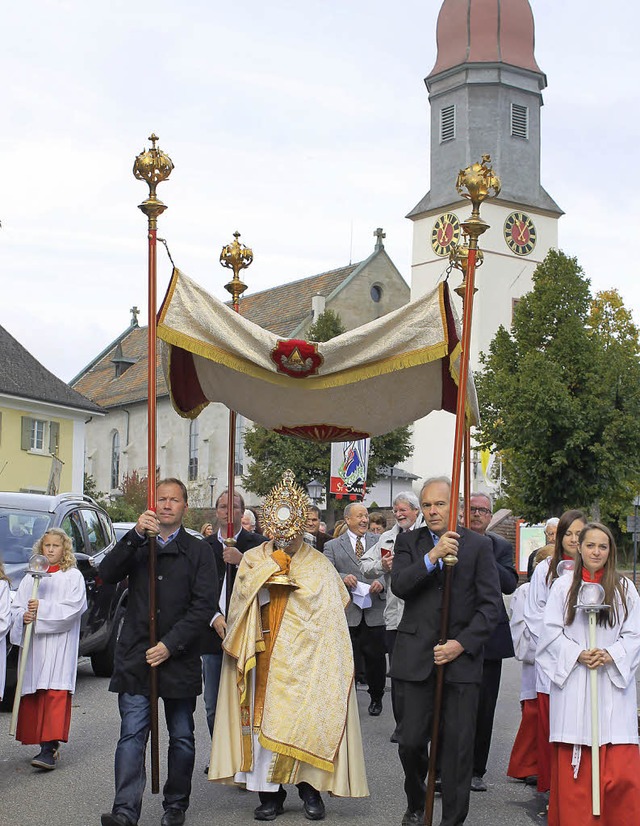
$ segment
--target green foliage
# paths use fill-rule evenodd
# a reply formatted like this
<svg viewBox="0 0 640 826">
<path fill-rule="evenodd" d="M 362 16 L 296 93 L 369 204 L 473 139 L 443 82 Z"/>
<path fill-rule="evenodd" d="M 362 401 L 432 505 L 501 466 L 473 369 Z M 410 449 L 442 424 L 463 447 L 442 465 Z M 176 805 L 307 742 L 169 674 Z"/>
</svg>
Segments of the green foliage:
<svg viewBox="0 0 640 826">
<path fill-rule="evenodd" d="M 319 342 L 325 342 L 346 332 L 346 329 L 342 323 L 340 316 L 332 310 L 325 310 L 318 318 L 315 323 L 310 326 L 306 337 L 308 341 Z"/>
<path fill-rule="evenodd" d="M 534 289 L 517 304 L 511 333 L 500 327 L 481 361 L 483 367 L 476 377 L 482 417 L 481 444 L 500 453 L 503 464 L 504 491 L 508 506 L 525 518 L 535 520 L 559 514 L 568 507 L 583 507 L 596 517 L 619 521 L 640 482 L 640 383 L 638 331 L 616 290 L 599 294 L 592 300 L 588 282 L 576 260 L 552 249 L 533 274 Z"/>
<path fill-rule="evenodd" d="M 122 494 L 112 501 L 103 504 L 113 522 L 123 522 L 136 521 L 139 515 L 147 509 L 147 477 L 139 475 L 137 471 L 131 473 L 124 476 L 119 488 Z"/>
<path fill-rule="evenodd" d="M 255 424 L 244 433 L 244 447 L 247 454 L 253 461 L 243 479 L 243 487 L 262 496 L 266 495 L 288 467 L 295 473 L 297 482 L 305 488 L 314 478 L 322 481 L 328 489 L 330 470 L 330 445 L 277 434 Z M 370 452 L 367 485 L 372 485 L 380 476 L 383 467 L 396 465 L 412 454 L 409 427 L 402 427 L 382 436 L 372 439 Z M 325 310 L 308 330 L 307 339 L 311 341 L 324 342 L 345 332 L 340 316 L 330 310 Z"/>
</svg>

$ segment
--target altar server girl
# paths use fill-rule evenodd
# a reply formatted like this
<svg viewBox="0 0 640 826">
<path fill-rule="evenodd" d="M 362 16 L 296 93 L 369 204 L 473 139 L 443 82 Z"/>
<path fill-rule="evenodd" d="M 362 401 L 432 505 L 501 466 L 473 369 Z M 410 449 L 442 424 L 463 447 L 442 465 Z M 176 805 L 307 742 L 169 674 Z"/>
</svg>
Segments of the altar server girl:
<svg viewBox="0 0 640 826">
<path fill-rule="evenodd" d="M 77 568 L 70 537 L 60 528 L 50 528 L 34 545 L 34 553 L 43 554 L 49 562 L 48 576 L 43 578 L 39 588 L 37 599 L 31 599 L 32 578 L 27 574 L 20 583 L 12 607 L 12 623 L 10 638 L 15 645 L 22 645 L 25 628 L 34 622 L 30 646 L 28 652 L 16 736 L 23 744 L 40 744 L 41 752 L 31 760 L 31 766 L 49 771 L 56 767 L 59 743 L 68 741 L 71 712 L 71 698 L 75 689 L 81 615 L 87 608 L 84 578 Z"/>
<path fill-rule="evenodd" d="M 11 610 L 9 582 L 4 570 L 2 562 L 0 560 L 0 700 L 2 700 L 5 686 L 6 674 L 6 639 L 11 620 Z"/>
<path fill-rule="evenodd" d="M 577 554 L 579 535 L 587 521 L 583 513 L 578 510 L 567 510 L 560 518 L 557 528 L 554 553 L 548 560 L 543 560 L 534 570 L 524 607 L 524 620 L 530 633 L 533 644 L 537 645 L 543 625 L 543 613 L 552 584 L 558 576 L 558 565 L 561 561 L 574 559 Z M 549 741 L 549 679 L 536 662 L 537 724 L 537 754 L 538 772 L 537 791 L 546 793 L 550 787 L 550 771 L 551 749 Z"/>
<path fill-rule="evenodd" d="M 550 737 L 552 744 L 551 790 L 548 817 L 548 826 L 636 826 L 640 821 L 640 752 L 638 747 L 636 673 L 640 659 L 640 600 L 634 584 L 616 570 L 616 545 L 610 530 L 602 524 L 591 522 L 580 533 L 579 551 L 573 576 L 561 577 L 551 589 L 544 613 L 544 624 L 537 647 L 536 661 L 550 681 Z M 590 672 L 597 669 L 597 684 L 601 815 L 592 815 L 591 759 L 592 734 Z M 575 609 L 580 600 L 580 589 L 584 581 L 600 583 L 604 590 L 606 607 L 598 616 L 596 648 L 590 648 L 587 612 Z"/>
</svg>

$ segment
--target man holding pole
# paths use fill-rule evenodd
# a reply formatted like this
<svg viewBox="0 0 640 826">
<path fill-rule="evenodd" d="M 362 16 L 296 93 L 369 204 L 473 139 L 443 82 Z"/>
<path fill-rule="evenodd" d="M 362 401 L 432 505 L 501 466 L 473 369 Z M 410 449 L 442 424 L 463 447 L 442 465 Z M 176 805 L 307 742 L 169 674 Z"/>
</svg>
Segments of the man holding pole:
<svg viewBox="0 0 640 826">
<path fill-rule="evenodd" d="M 425 526 L 415 531 L 402 533 L 397 537 L 391 579 L 393 593 L 405 601 L 404 615 L 399 625 L 391 667 L 392 687 L 398 720 L 399 755 L 404 769 L 407 810 L 402 820 L 403 826 L 422 823 L 426 792 L 425 781 L 428 764 L 428 742 L 432 734 L 436 665 L 446 666 L 441 722 L 442 826 L 457 826 L 465 821 L 468 812 L 473 762 L 473 749 L 479 687 L 482 673 L 483 649 L 498 621 L 501 598 L 499 581 L 490 541 L 460 526 L 456 532 L 447 530 L 452 486 L 447 478 L 428 479 L 421 490 L 420 501 Z M 458 558 L 453 570 L 448 640 L 438 645 L 443 592 L 443 558 L 448 555 Z"/>
<path fill-rule="evenodd" d="M 181 525 L 187 506 L 187 489 L 179 479 L 164 479 L 157 484 L 157 509 L 143 512 L 132 530 L 121 539 L 100 565 L 99 572 L 105 581 L 115 583 L 128 576 L 128 597 L 125 619 L 117 645 L 114 670 L 109 689 L 118 693 L 121 729 L 115 757 L 115 797 L 111 813 L 101 815 L 102 826 L 137 826 L 146 779 L 145 755 L 150 726 L 149 669 L 157 669 L 159 696 L 163 698 L 169 735 L 168 774 L 163 791 L 163 814 L 160 826 L 182 826 L 188 808 L 195 755 L 194 726 L 193 718 L 197 695 L 201 694 L 200 638 L 212 617 L 218 601 L 217 573 L 211 549 L 205 542 L 190 535 Z M 149 647 L 148 535 L 157 535 L 157 645 Z"/>
</svg>

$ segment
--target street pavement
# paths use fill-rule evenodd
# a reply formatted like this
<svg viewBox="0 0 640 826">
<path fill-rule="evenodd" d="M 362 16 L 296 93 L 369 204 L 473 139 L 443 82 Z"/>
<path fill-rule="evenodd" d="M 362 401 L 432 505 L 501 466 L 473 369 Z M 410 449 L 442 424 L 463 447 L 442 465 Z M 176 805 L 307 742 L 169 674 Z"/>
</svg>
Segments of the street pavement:
<svg viewBox="0 0 640 826">
<path fill-rule="evenodd" d="M 0 826 L 99 826 L 101 812 L 110 811 L 113 795 L 113 758 L 119 727 L 116 696 L 108 692 L 108 680 L 95 677 L 87 660 L 79 664 L 77 691 L 74 697 L 70 741 L 62 746 L 59 766 L 54 772 L 42 772 L 32 768 L 29 763 L 38 747 L 21 745 L 8 735 L 10 714 L 0 713 Z M 547 822 L 539 813 L 544 805 L 534 790 L 504 776 L 510 751 L 519 722 L 519 663 L 505 661 L 487 780 L 489 792 L 472 794 L 470 814 L 466 822 L 471 826 L 528 826 Z M 375 719 L 367 714 L 369 698 L 367 692 L 357 691 L 371 798 L 360 800 L 324 798 L 327 810 L 326 823 L 344 826 L 399 826 L 405 807 L 401 770 L 396 746 L 389 741 L 393 725 L 389 692 L 385 696 L 383 714 Z M 257 795 L 211 783 L 205 777 L 204 768 L 208 761 L 209 744 L 203 704 L 200 697 L 196 718 L 197 752 L 191 803 L 187 816 L 187 826 L 232 826 L 253 823 L 253 809 L 258 804 Z M 284 814 L 276 819 L 281 826 L 307 823 L 295 787 L 289 787 Z M 139 826 L 158 826 L 162 814 L 161 795 L 152 795 L 148 785 Z M 163 735 L 164 722 L 160 703 L 160 766 L 161 786 L 166 772 L 166 740 Z M 434 824 L 440 823 L 439 803 L 436 797 Z"/>
</svg>

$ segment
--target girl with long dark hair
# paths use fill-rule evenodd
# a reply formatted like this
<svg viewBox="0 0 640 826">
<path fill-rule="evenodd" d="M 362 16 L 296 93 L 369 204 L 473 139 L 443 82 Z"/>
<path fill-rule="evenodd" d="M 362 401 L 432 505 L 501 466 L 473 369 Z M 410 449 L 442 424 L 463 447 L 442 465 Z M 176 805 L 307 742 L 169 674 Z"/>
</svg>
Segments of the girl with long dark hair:
<svg viewBox="0 0 640 826">
<path fill-rule="evenodd" d="M 530 634 L 532 644 L 537 645 L 543 626 L 543 613 L 553 583 L 559 575 L 558 566 L 561 561 L 575 559 L 578 550 L 580 533 L 587 521 L 586 517 L 582 511 L 572 509 L 563 513 L 558 523 L 553 556 L 539 564 L 534 571 L 524 607 L 524 619 Z M 537 725 L 537 758 L 538 768 L 537 791 L 546 793 L 550 788 L 551 748 L 549 741 L 549 699 L 550 685 L 548 677 L 540 668 L 536 661 Z"/>
<path fill-rule="evenodd" d="M 636 674 L 640 658 L 640 599 L 634 585 L 617 570 L 616 545 L 610 530 L 600 523 L 590 522 L 582 530 L 573 576 L 562 577 L 552 587 L 544 613 L 544 625 L 537 648 L 537 662 L 550 680 L 550 737 L 552 744 L 551 792 L 548 819 L 549 826 L 634 825 L 640 823 L 640 752 L 638 748 Z M 597 669 L 598 729 L 601 811 L 599 816 L 592 815 L 591 764 L 591 701 L 590 672 Z M 604 590 L 604 609 L 598 613 L 597 648 L 590 649 L 587 613 L 575 608 L 580 601 L 580 590 L 584 582 L 598 582 Z"/>
</svg>

